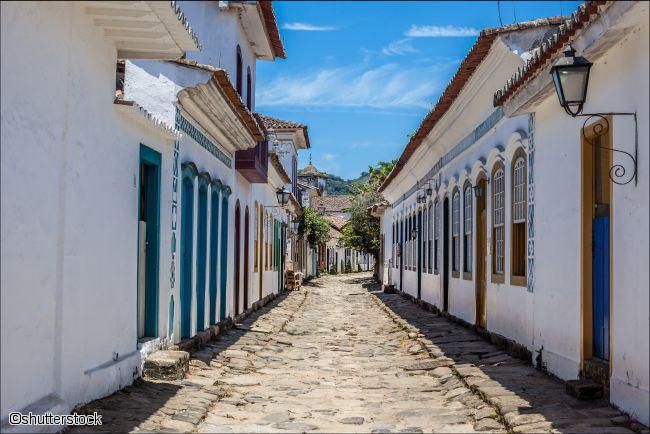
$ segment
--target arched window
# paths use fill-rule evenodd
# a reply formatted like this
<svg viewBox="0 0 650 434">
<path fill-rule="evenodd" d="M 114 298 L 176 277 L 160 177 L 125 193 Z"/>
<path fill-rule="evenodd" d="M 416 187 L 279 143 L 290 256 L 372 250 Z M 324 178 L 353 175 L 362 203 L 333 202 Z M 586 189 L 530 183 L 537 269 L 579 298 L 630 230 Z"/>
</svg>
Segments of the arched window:
<svg viewBox="0 0 650 434">
<path fill-rule="evenodd" d="M 464 278 L 471 279 L 472 265 L 472 219 L 472 188 L 470 182 L 465 182 L 463 197 L 464 203 L 464 213 L 463 218 L 464 222 L 463 239 L 463 264 Z"/>
<path fill-rule="evenodd" d="M 505 236 L 505 173 L 502 164 L 498 163 L 494 170 L 492 177 L 492 272 L 492 281 L 496 283 L 504 283 L 505 250 L 504 242 Z"/>
<path fill-rule="evenodd" d="M 526 252 L 527 236 L 526 231 L 527 209 L 527 184 L 526 161 L 525 154 L 521 148 L 515 154 L 512 167 L 512 207 L 511 211 L 512 221 L 512 245 L 511 284 L 525 286 L 526 284 L 526 270 L 527 257 Z"/>
<path fill-rule="evenodd" d="M 239 45 L 237 45 L 236 50 L 236 89 L 239 95 L 243 98 L 242 87 L 243 89 L 243 64 L 242 59 L 241 50 Z"/>
<path fill-rule="evenodd" d="M 440 255 L 439 251 L 440 247 L 440 240 L 439 242 L 440 230 L 439 228 L 440 224 L 440 203 L 437 197 L 434 203 L 434 215 L 435 213 L 434 229 L 434 274 L 439 274 L 439 259 Z"/>
<path fill-rule="evenodd" d="M 460 267 L 460 194 L 457 188 L 456 188 L 452 196 L 452 251 L 452 277 L 459 277 Z"/>
<path fill-rule="evenodd" d="M 249 110 L 252 110 L 252 82 L 251 71 L 250 67 L 247 67 L 247 72 L 246 93 L 246 105 Z"/>
</svg>

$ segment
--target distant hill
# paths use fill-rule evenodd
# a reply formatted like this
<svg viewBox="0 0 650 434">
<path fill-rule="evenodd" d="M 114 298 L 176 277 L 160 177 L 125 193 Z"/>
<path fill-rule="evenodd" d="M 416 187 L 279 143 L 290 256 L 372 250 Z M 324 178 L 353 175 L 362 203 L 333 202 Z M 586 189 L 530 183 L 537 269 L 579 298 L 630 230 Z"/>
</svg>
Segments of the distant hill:
<svg viewBox="0 0 650 434">
<path fill-rule="evenodd" d="M 339 195 L 352 194 L 355 192 L 354 185 L 363 183 L 367 180 L 368 176 L 368 172 L 362 172 L 360 176 L 356 179 L 346 180 L 336 175 L 328 174 L 327 187 L 327 193 L 330 195 Z"/>
</svg>

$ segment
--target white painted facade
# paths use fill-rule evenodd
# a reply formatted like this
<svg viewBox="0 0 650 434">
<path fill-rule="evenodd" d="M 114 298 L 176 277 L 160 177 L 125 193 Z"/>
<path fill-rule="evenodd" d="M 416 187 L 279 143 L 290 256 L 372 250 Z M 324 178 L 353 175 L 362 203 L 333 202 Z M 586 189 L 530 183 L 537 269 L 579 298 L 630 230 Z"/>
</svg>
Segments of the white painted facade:
<svg viewBox="0 0 650 434">
<path fill-rule="evenodd" d="M 449 272 L 448 313 L 477 325 L 476 284 L 476 260 L 486 260 L 486 328 L 526 346 L 535 358 L 540 352 L 544 366 L 552 373 L 565 380 L 579 378 L 586 357 L 583 342 L 586 333 L 582 320 L 586 308 L 581 302 L 581 170 L 581 129 L 585 118 L 572 118 L 560 107 L 548 71 L 544 70 L 525 87 L 501 108 L 492 107 L 494 90 L 500 89 L 523 62 L 497 38 L 489 52 L 454 102 L 383 193 L 390 205 L 381 218 L 382 231 L 385 238 L 383 282 L 418 298 L 417 259 L 413 259 L 413 247 L 403 242 L 400 256 L 393 225 L 439 199 L 450 198 L 448 223 L 452 224 L 452 192 L 467 181 L 474 187 L 482 176 L 492 181 L 493 167 L 500 160 L 505 167 L 505 266 L 503 283 L 495 283 L 491 275 L 492 254 L 493 182 L 486 185 L 487 245 L 485 258 L 476 258 L 476 239 L 472 239 L 472 275 L 465 280 L 462 267 L 457 278 Z M 573 47 L 593 63 L 585 112 L 636 112 L 638 120 L 638 183 L 612 187 L 610 351 L 610 401 L 643 423 L 648 424 L 648 341 L 648 286 L 648 172 L 648 4 L 641 2 L 621 2 L 607 10 L 589 27 L 577 33 Z M 520 147 L 527 155 L 528 203 L 535 219 L 527 218 L 528 242 L 533 241 L 533 250 L 528 250 L 527 285 L 514 285 L 510 278 L 512 235 L 512 159 Z M 439 261 L 436 274 L 424 264 L 420 298 L 444 310 L 442 265 Z M 627 116 L 614 116 L 611 124 L 614 146 L 629 151 L 634 149 L 635 123 Z M 416 203 L 417 186 L 425 188 L 429 180 L 434 192 L 425 205 Z M 476 195 L 472 194 L 472 237 L 477 233 Z M 449 151 L 453 152 L 436 172 L 434 165 Z M 451 233 L 443 234 L 441 218 L 433 218 L 442 235 L 451 240 Z M 629 174 L 631 169 L 628 161 L 616 155 L 614 162 L 626 165 Z M 413 265 L 399 272 L 402 259 Z M 465 208 L 461 189 L 461 217 Z M 464 247 L 461 239 L 461 268 Z"/>
<path fill-rule="evenodd" d="M 267 31 L 255 27 L 254 4 L 239 2 L 181 2 L 183 12 L 202 43 L 202 51 L 186 23 L 167 2 L 131 4 L 145 11 L 143 20 L 158 23 L 154 29 L 166 40 L 167 51 L 161 52 L 142 43 L 108 38 L 96 20 L 101 10 L 85 2 L 28 3 L 2 3 L 2 347 L 11 351 L 2 351 L 2 431 L 11 430 L 6 419 L 10 411 L 67 413 L 76 405 L 110 394 L 140 376 L 143 359 L 151 352 L 181 340 L 181 248 L 183 168 L 192 162 L 200 175 L 192 178 L 193 209 L 191 282 L 190 337 L 213 324 L 210 318 L 211 308 L 219 321 L 244 311 L 260 298 L 260 282 L 253 270 L 254 204 L 277 205 L 275 189 L 284 182 L 270 164 L 266 183 L 252 184 L 235 170 L 235 151 L 256 146 L 251 130 L 243 125 L 221 90 L 217 92 L 224 117 L 197 120 L 192 117 L 200 114 L 192 98 L 214 79 L 215 68 L 225 68 L 234 81 L 237 44 L 241 49 L 244 75 L 243 97 L 246 101 L 246 71 L 251 67 L 251 100 L 254 108 L 255 61 L 259 58 L 272 60 L 275 56 L 258 38 Z M 138 251 L 141 145 L 160 155 L 158 286 L 154 336 L 138 340 Z M 234 207 L 238 201 L 242 209 L 242 245 L 245 207 L 250 207 L 249 269 L 239 271 L 249 275 L 248 306 L 244 306 L 244 293 L 239 291 L 239 311 L 234 313 Z M 197 323 L 197 302 L 199 186 L 202 178 L 208 179 L 205 280 L 203 325 Z M 219 201 L 229 195 L 226 215 L 221 204 L 216 224 L 221 233 L 227 215 L 228 242 L 213 256 L 210 248 L 212 191 L 218 192 Z M 124 101 L 115 102 L 117 56 L 126 57 Z M 263 273 L 261 297 L 281 290 L 277 269 Z M 213 304 L 208 293 L 212 266 L 217 272 L 217 299 Z M 213 69 L 168 62 L 183 55 Z M 114 16 L 135 20 L 122 4 L 111 4 Z M 287 221 L 286 212 L 277 213 L 278 226 Z M 148 48 L 148 53 L 129 51 L 130 47 Z M 220 263 L 225 248 L 225 267 Z"/>
</svg>

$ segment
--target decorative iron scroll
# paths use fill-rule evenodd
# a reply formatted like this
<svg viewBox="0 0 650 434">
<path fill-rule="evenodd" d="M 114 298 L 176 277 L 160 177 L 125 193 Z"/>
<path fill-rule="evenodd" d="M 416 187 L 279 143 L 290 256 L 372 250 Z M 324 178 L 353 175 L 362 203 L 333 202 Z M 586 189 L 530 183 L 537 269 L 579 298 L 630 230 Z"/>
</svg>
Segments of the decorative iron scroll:
<svg viewBox="0 0 650 434">
<path fill-rule="evenodd" d="M 591 114 L 583 114 L 579 115 L 587 118 L 583 124 L 582 133 L 584 140 L 592 146 L 601 150 L 610 150 L 622 154 L 631 160 L 632 164 L 631 175 L 628 175 L 628 169 L 624 164 L 620 163 L 613 164 L 609 170 L 609 177 L 611 181 L 619 185 L 626 185 L 633 181 L 637 182 L 637 158 L 638 138 L 636 113 L 593 113 Z M 604 146 L 595 143 L 595 141 L 590 140 L 586 132 L 587 125 L 592 119 L 597 118 L 598 120 L 591 128 L 596 137 L 604 136 L 609 133 L 610 125 L 606 116 L 619 115 L 633 116 L 635 124 L 635 143 L 634 156 L 632 153 L 619 149 Z"/>
</svg>

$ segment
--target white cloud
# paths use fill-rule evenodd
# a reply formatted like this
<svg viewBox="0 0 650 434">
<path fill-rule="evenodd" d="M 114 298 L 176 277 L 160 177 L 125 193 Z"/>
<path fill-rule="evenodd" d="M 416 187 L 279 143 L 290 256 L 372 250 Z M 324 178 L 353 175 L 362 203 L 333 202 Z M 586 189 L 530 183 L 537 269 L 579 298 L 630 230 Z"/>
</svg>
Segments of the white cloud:
<svg viewBox="0 0 650 434">
<path fill-rule="evenodd" d="M 295 76 L 279 76 L 266 85 L 258 87 L 257 106 L 308 107 L 345 107 L 381 109 L 430 108 L 436 92 L 440 90 L 443 83 L 438 77 L 443 69 L 448 68 L 447 64 L 409 68 L 403 68 L 394 63 L 390 63 L 367 69 L 359 67 L 344 67 L 318 70 L 311 73 L 305 72 Z"/>
<path fill-rule="evenodd" d="M 425 25 L 421 26 L 415 25 L 411 25 L 410 29 L 405 34 L 405 36 L 412 37 L 463 37 L 476 36 L 479 34 L 479 30 L 471 27 L 457 27 L 452 25 L 442 26 L 429 26 Z"/>
<path fill-rule="evenodd" d="M 307 23 L 293 22 L 295 23 L 286 23 L 281 27 L 286 30 L 305 31 L 328 31 L 337 30 L 337 28 L 333 26 L 320 26 L 314 25 Z"/>
<path fill-rule="evenodd" d="M 411 39 L 409 38 L 397 40 L 392 42 L 382 49 L 383 54 L 388 56 L 395 55 L 403 55 L 411 53 L 415 53 L 419 51 L 410 43 Z"/>
</svg>

